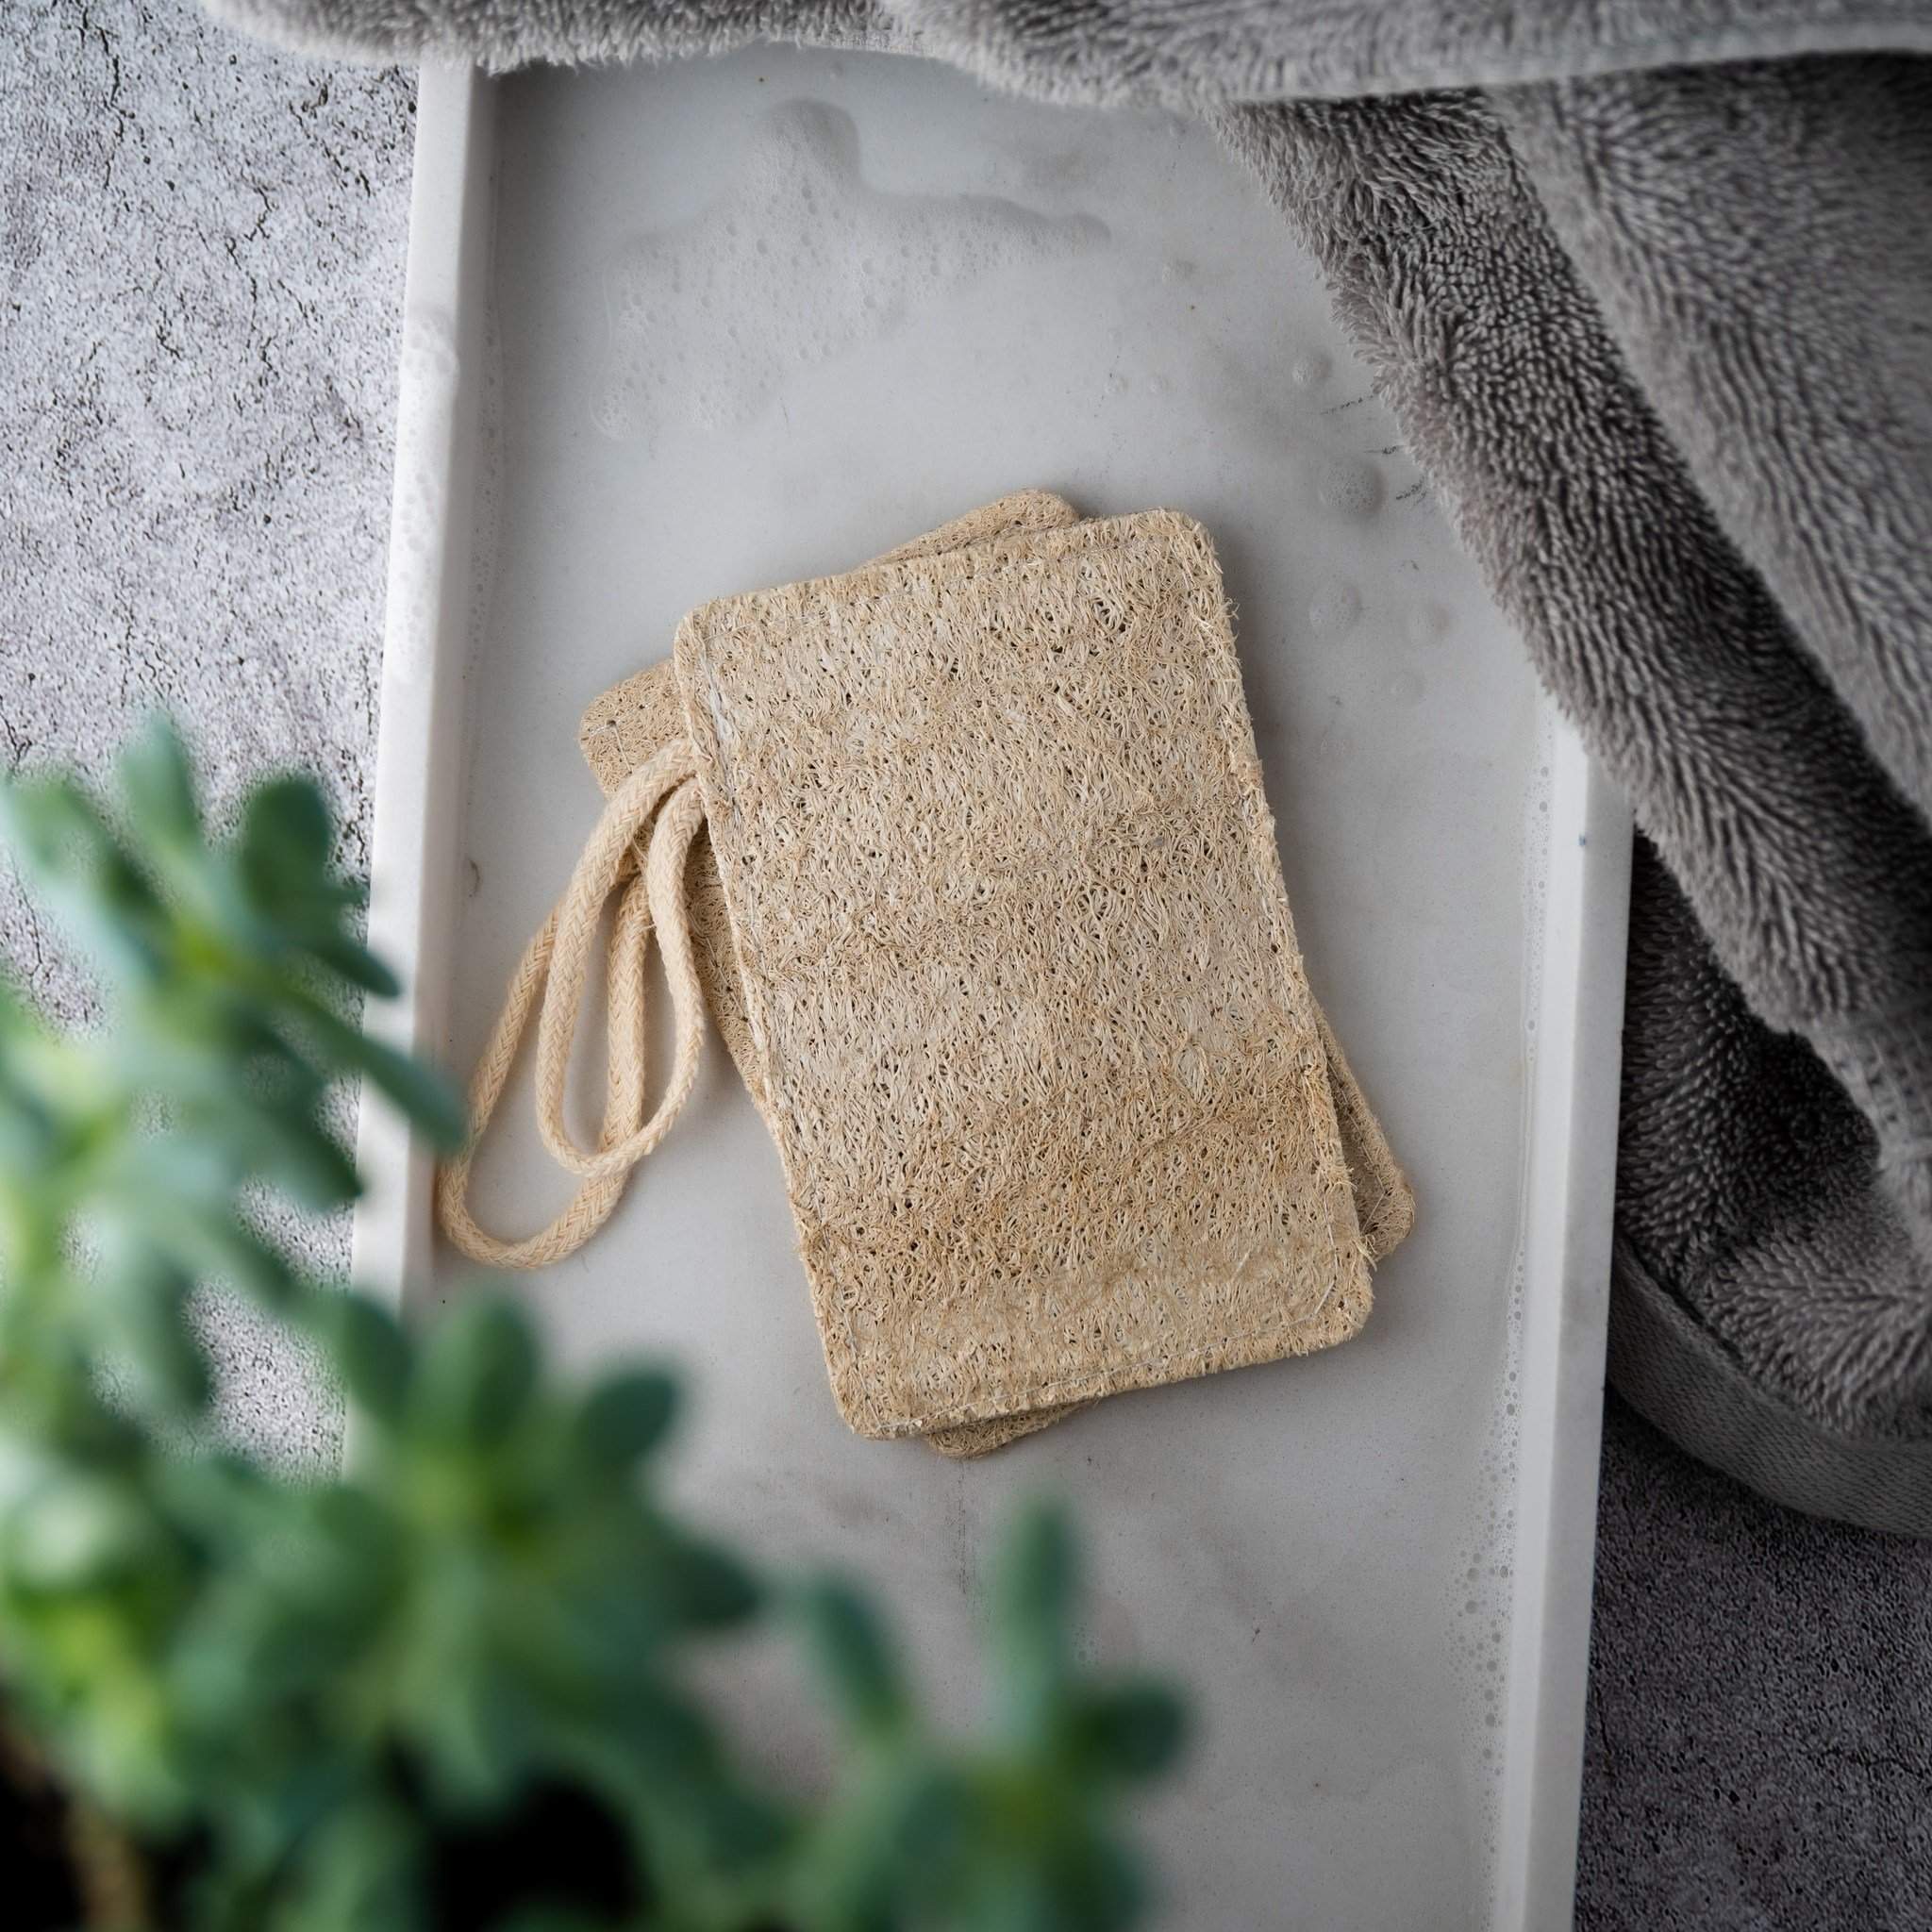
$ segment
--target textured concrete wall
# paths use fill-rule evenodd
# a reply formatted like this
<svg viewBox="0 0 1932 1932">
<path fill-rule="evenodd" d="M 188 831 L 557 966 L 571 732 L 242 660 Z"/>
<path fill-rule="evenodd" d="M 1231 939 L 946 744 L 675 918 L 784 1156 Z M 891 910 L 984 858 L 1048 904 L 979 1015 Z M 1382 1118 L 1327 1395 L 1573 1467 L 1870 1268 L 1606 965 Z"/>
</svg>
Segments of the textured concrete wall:
<svg viewBox="0 0 1932 1932">
<path fill-rule="evenodd" d="M 314 68 L 234 41 L 175 0 L 150 7 L 61 3 L 11 10 L 0 44 L 0 255 L 8 300 L 0 341 L 0 741 L 10 768 L 60 760 L 101 773 L 128 731 L 157 707 L 172 711 L 195 743 L 218 811 L 252 774 L 295 763 L 321 775 L 341 818 L 341 862 L 366 872 L 391 429 L 414 95 L 412 75 Z M 336 1420 L 283 1345 L 241 1309 L 219 1307 L 209 1323 L 229 1421 L 270 1453 L 297 1458 L 329 1450 Z M 0 879 L 0 950 L 57 1014 L 84 1012 L 87 991 L 7 875 Z M 343 1226 L 293 1231 L 317 1264 L 339 1271 L 347 1257 Z"/>
</svg>

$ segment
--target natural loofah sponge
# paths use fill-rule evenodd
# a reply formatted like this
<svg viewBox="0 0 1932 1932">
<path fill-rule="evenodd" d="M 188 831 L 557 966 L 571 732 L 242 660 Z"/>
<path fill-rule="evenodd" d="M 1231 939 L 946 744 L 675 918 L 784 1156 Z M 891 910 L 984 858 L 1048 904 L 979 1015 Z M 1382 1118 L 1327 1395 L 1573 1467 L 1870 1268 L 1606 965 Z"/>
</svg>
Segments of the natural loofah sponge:
<svg viewBox="0 0 1932 1932">
<path fill-rule="evenodd" d="M 1372 1264 L 1393 1250 L 1412 1227 L 1414 1208 L 1411 1191 L 1333 1035 L 1318 1009 L 1316 1020 L 1361 1236 Z M 595 698 L 583 714 L 579 743 L 606 795 L 613 792 L 639 765 L 684 731 L 684 710 L 673 666 L 668 660 L 634 675 Z M 751 1044 L 724 890 L 707 834 L 700 834 L 692 852 L 688 890 L 696 963 L 708 1008 L 756 1103 L 770 1123 L 770 1114 Z M 1002 499 L 879 559 L 884 562 L 937 554 L 991 537 L 1070 526 L 1080 521 L 1071 505 L 1046 492 L 1024 492 Z M 1065 1404 L 928 1432 L 931 1446 L 954 1457 L 982 1454 L 1059 1419 L 1084 1404 Z"/>
<path fill-rule="evenodd" d="M 861 1435 L 921 1434 L 1327 1346 L 1356 1332 L 1370 1307 L 1366 1262 L 1313 1009 L 1296 948 L 1212 547 L 1197 524 L 1155 512 L 1004 539 L 703 606 L 680 626 L 675 660 L 745 998 L 747 1032 L 784 1168 L 838 1406 Z"/>
<path fill-rule="evenodd" d="M 1003 501 L 858 572 L 707 604 L 680 625 L 674 667 L 628 680 L 591 708 L 583 741 L 612 800 L 558 907 L 525 955 L 475 1089 L 480 1131 L 540 991 L 539 1114 L 547 1145 L 585 1184 L 551 1230 L 513 1245 L 482 1234 L 466 1208 L 467 1155 L 438 1191 L 446 1228 L 468 1252 L 535 1265 L 580 1242 L 610 1211 L 625 1173 L 666 1132 L 689 1091 L 708 1003 L 777 1142 L 838 1407 L 862 1435 L 926 1435 L 947 1454 L 978 1454 L 1102 1395 L 1332 1345 L 1367 1317 L 1367 1261 L 1406 1234 L 1413 1201 L 1308 991 L 1293 936 L 1213 549 L 1201 526 L 1165 510 L 1081 525 L 1058 499 L 1038 493 Z M 643 1122 L 641 1011 L 614 1012 L 607 1120 L 595 1149 L 577 1148 L 561 1120 L 562 1080 L 599 907 L 619 891 L 612 983 L 641 1002 L 642 949 L 656 931 L 677 1013 L 677 1060 L 664 1100 Z"/>
</svg>

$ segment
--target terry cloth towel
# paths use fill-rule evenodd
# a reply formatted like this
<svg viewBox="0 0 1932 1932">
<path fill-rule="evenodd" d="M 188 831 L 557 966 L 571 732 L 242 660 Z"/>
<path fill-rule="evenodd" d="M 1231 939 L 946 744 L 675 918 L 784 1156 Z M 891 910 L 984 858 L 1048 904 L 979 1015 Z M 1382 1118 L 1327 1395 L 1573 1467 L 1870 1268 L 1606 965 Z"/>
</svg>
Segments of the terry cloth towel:
<svg viewBox="0 0 1932 1932">
<path fill-rule="evenodd" d="M 1010 533 L 702 607 L 680 625 L 675 658 L 685 730 L 623 780 L 554 920 L 525 964 L 478 1074 L 475 1124 L 486 1123 L 544 963 L 550 979 L 537 1044 L 540 1120 L 552 1153 L 593 1188 L 616 1179 L 655 1144 L 690 1089 L 698 979 L 683 904 L 696 828 L 706 824 L 729 924 L 751 1083 L 779 1147 L 835 1396 L 846 1421 L 865 1436 L 931 1435 L 1331 1345 L 1353 1335 L 1368 1313 L 1367 1266 L 1321 1037 L 1290 919 L 1217 566 L 1205 531 L 1170 511 Z M 596 1151 L 576 1149 L 560 1122 L 561 1084 L 593 919 L 646 835 L 642 886 L 678 1015 L 678 1058 L 654 1121 L 608 1118 Z M 466 1249 L 491 1255 L 463 1205 L 467 1163 L 454 1163 L 440 1192 L 445 1225 Z M 633 881 L 612 941 L 632 969 Z"/>
<path fill-rule="evenodd" d="M 1429 477 L 1546 681 L 1631 802 L 1648 839 L 1634 878 L 1610 1369 L 1617 1387 L 1688 1448 L 1786 1502 L 1887 1527 L 1932 1535 L 1932 0 L 1683 0 L 1676 6 L 1561 0 L 1243 0 L 1188 9 L 1151 0 L 216 0 L 222 13 L 288 42 L 380 58 L 460 55 L 491 65 L 691 55 L 768 38 L 923 51 L 1042 99 L 1162 103 L 1209 114 L 1324 267 L 1339 308 Z"/>
<path fill-rule="evenodd" d="M 1412 1191 L 1318 1005 L 1315 1015 L 1362 1241 L 1372 1267 L 1391 1252 L 1412 1229 L 1415 1209 Z M 684 731 L 683 707 L 673 666 L 668 660 L 639 673 L 593 699 L 583 716 L 579 744 L 608 799 L 643 763 Z M 761 1113 L 770 1118 L 751 1038 L 723 884 L 706 832 L 701 831 L 692 849 L 687 885 L 696 971 L 708 1010 Z M 1046 491 L 1024 491 L 1003 498 L 878 559 L 885 562 L 954 549 L 989 537 L 1074 525 L 1080 520 L 1071 504 Z M 983 1454 L 1073 1413 L 1072 1405 L 928 1432 L 927 1442 L 941 1453 L 964 1457 Z"/>
</svg>

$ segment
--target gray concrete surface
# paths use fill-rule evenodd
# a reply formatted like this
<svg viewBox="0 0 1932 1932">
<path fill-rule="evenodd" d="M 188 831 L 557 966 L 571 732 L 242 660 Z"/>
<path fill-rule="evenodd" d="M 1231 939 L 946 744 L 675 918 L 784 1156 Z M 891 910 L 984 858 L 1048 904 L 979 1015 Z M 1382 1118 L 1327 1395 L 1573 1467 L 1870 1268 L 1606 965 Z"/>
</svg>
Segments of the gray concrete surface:
<svg viewBox="0 0 1932 1932">
<path fill-rule="evenodd" d="M 261 769 L 296 763 L 321 774 L 341 813 L 343 864 L 365 865 L 393 396 L 412 120 L 408 76 L 308 65 L 233 41 L 177 0 L 60 0 L 14 12 L 0 42 L 0 253 L 7 302 L 0 349 L 0 738 L 9 768 L 63 760 L 98 773 L 131 725 L 158 704 L 180 717 L 199 749 L 217 808 Z M 1613 1403 L 1606 1436 L 1578 1911 L 1584 1929 L 1911 1932 L 1932 1924 L 1932 1547 L 1844 1532 L 1781 1513 L 1689 1462 Z M 337 1423 L 330 1403 L 275 1339 L 227 1307 L 209 1316 L 231 1427 L 294 1462 L 329 1453 Z M 87 992 L 6 875 L 0 878 L 0 956 L 52 1011 L 83 1017 Z M 346 1230 L 331 1224 L 304 1236 L 318 1266 L 341 1269 Z"/>
<path fill-rule="evenodd" d="M 12 768 L 59 760 L 100 774 L 131 726 L 158 707 L 176 716 L 196 746 L 217 810 L 263 768 L 297 764 L 321 775 L 341 814 L 342 864 L 366 872 L 393 393 L 412 132 L 413 78 L 282 62 L 214 27 L 184 2 L 41 6 L 7 8 L 0 32 L 0 267 L 8 301 L 0 347 L 0 745 Z M 296 1461 L 329 1452 L 337 1419 L 283 1342 L 238 1307 L 216 1307 L 208 1324 L 230 1422 L 274 1456 Z M 7 875 L 0 883 L 0 949 L 57 1014 L 83 1012 L 87 994 Z M 344 1227 L 291 1230 L 321 1266 L 346 1265 Z"/>
</svg>

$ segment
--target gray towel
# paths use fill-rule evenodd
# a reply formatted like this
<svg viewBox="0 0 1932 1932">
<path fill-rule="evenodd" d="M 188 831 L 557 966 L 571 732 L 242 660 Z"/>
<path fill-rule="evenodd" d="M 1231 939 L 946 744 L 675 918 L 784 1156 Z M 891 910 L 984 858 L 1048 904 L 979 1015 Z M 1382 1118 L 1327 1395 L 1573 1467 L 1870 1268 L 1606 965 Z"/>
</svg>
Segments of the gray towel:
<svg viewBox="0 0 1932 1932">
<path fill-rule="evenodd" d="M 1227 129 L 1326 267 L 1350 327 L 1538 667 L 1621 783 L 1704 927 L 1684 917 L 1669 874 L 1641 854 L 1635 879 L 1618 1203 L 1617 1384 L 1637 1406 L 1693 1451 L 1799 1506 L 1932 1535 L 1932 842 L 1924 815 L 1932 792 L 1901 789 L 1932 747 L 1932 251 L 1908 208 L 1932 208 L 1932 62 L 1859 57 L 1692 70 L 1435 97 L 1234 109 Z M 1707 1345 L 1695 1389 L 1657 1364 L 1680 1353 L 1676 1330 L 1639 1320 L 1660 1288 Z M 1789 1446 L 1766 1462 L 1708 1386 L 1721 1370 L 1762 1415 L 1751 1441 L 1783 1420 Z M 1847 1488 L 1841 1448 L 1873 1486 Z"/>
<path fill-rule="evenodd" d="M 218 12 L 288 42 L 385 58 L 457 53 L 487 63 L 654 57 L 780 39 L 924 51 L 1042 98 L 1178 104 L 1211 115 L 1324 265 L 1341 313 L 1540 673 L 1632 800 L 1644 834 L 1634 887 L 1610 1371 L 1620 1389 L 1689 1448 L 1789 1503 L 1932 1535 L 1932 0 L 1781 6 L 1774 0 L 1542 0 L 1513 6 L 1464 0 L 214 0 Z"/>
</svg>

